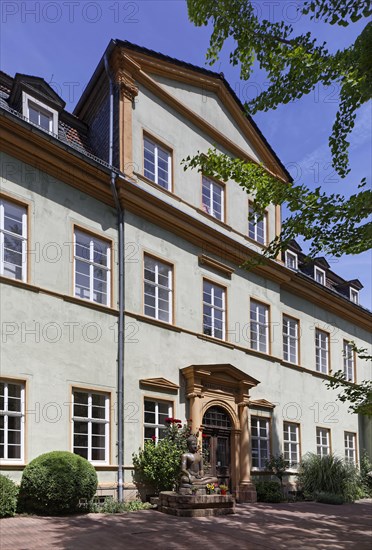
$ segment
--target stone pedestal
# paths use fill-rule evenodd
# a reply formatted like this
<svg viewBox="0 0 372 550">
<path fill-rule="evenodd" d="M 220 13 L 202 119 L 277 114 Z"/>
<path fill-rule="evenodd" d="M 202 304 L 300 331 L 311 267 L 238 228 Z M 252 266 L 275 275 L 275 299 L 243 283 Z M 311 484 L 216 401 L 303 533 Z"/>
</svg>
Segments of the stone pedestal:
<svg viewBox="0 0 372 550">
<path fill-rule="evenodd" d="M 206 487 L 205 485 L 191 485 L 188 487 L 182 487 L 178 490 L 178 494 L 183 495 L 191 495 L 198 496 L 205 495 L 207 494 Z"/>
<path fill-rule="evenodd" d="M 173 492 L 161 492 L 159 496 L 159 503 L 158 510 L 165 513 L 181 517 L 202 517 L 226 515 L 235 513 L 235 498 L 231 495 L 184 495 Z"/>
<path fill-rule="evenodd" d="M 244 482 L 246 483 L 240 483 L 239 486 L 236 491 L 236 496 L 237 502 L 242 503 L 253 503 L 257 502 L 257 494 L 255 486 L 253 483 L 248 483 Z"/>
</svg>

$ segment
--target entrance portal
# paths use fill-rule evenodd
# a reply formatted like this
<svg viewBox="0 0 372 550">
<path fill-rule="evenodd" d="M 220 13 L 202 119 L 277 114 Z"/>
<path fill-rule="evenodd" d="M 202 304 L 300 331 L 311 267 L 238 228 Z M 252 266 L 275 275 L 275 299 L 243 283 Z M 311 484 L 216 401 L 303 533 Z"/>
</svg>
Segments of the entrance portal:
<svg viewBox="0 0 372 550">
<path fill-rule="evenodd" d="M 203 454 L 205 459 L 209 464 L 209 473 L 213 476 L 217 477 L 219 484 L 226 484 L 231 489 L 231 473 L 230 469 L 231 461 L 231 422 L 229 417 L 221 407 L 210 407 L 204 415 L 202 423 L 203 425 Z"/>
</svg>

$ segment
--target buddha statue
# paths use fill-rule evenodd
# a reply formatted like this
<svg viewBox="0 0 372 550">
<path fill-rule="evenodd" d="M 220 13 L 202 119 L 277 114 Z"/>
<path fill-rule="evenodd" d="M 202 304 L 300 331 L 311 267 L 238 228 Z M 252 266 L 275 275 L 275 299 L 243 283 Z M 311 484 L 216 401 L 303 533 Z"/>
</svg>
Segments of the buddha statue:
<svg viewBox="0 0 372 550">
<path fill-rule="evenodd" d="M 187 439 L 188 452 L 184 453 L 181 458 L 181 465 L 182 475 L 180 481 L 180 489 L 190 489 L 204 486 L 208 483 L 217 483 L 217 477 L 205 476 L 204 474 L 202 457 L 198 450 L 198 444 L 195 436 L 191 435 Z"/>
</svg>

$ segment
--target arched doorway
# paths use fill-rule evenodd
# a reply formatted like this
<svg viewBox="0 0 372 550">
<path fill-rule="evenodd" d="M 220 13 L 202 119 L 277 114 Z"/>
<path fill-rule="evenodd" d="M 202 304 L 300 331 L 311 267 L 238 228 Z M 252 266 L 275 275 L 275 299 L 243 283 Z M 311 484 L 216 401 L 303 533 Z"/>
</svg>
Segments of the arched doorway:
<svg viewBox="0 0 372 550">
<path fill-rule="evenodd" d="M 231 490 L 231 436 L 232 424 L 229 416 L 223 408 L 218 406 L 211 406 L 204 414 L 202 423 L 203 427 L 203 454 L 209 466 L 209 473 L 217 478 L 219 483 L 227 484 Z"/>
</svg>

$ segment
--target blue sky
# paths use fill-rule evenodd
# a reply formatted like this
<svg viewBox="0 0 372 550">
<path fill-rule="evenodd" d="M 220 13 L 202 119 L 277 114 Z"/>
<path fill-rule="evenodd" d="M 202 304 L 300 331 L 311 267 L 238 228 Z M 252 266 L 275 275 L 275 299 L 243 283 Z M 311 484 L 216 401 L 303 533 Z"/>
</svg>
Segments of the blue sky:
<svg viewBox="0 0 372 550">
<path fill-rule="evenodd" d="M 66 100 L 68 110 L 72 110 L 94 70 L 111 38 L 126 39 L 138 44 L 200 66 L 205 66 L 205 53 L 209 42 L 210 28 L 197 28 L 188 21 L 186 4 L 184 0 L 103 1 L 99 2 L 68 0 L 62 2 L 48 1 L 1 1 L 0 65 L 2 70 L 13 76 L 17 72 L 41 76 Z M 351 139 L 352 144 L 350 150 L 351 174 L 342 181 L 333 170 L 327 143 L 337 107 L 337 88 L 319 86 L 315 91 L 299 101 L 282 106 L 275 111 L 255 115 L 254 119 L 278 155 L 295 179 L 311 186 L 323 185 L 328 191 L 337 191 L 348 195 L 354 192 L 360 180 L 366 176 L 370 185 L 371 159 L 371 106 L 364 105 L 359 113 Z M 345 29 L 329 26 L 322 23 L 312 23 L 295 11 L 296 2 L 287 0 L 255 1 L 256 8 L 264 18 L 284 19 L 293 24 L 298 32 L 310 30 L 321 40 L 326 40 L 331 50 L 344 47 L 352 43 L 363 27 L 362 22 Z M 371 266 L 372 252 L 352 257 L 327 258 L 333 270 L 346 279 L 359 278 L 364 285 L 360 298 L 362 305 L 371 309 Z M 233 88 L 242 100 L 251 98 L 257 89 L 265 88 L 266 76 L 255 71 L 248 83 L 240 81 L 238 68 L 230 66 L 228 60 L 229 48 L 225 47 L 220 59 L 211 69 L 224 73 Z"/>
</svg>

